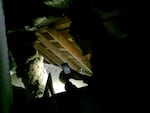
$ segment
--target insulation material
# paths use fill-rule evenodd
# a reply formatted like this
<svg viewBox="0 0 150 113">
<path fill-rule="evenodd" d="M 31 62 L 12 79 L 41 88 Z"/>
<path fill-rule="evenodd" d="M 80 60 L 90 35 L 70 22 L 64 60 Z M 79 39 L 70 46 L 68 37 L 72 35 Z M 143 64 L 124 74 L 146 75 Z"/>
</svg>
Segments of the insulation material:
<svg viewBox="0 0 150 113">
<path fill-rule="evenodd" d="M 14 71 L 10 77 L 11 79 L 11 84 L 14 86 L 24 88 L 26 87 L 24 85 L 21 78 L 18 78 L 15 72 Z"/>
<path fill-rule="evenodd" d="M 38 52 L 36 52 L 36 54 L 32 56 L 27 59 L 26 60 L 25 65 L 24 63 L 24 68 L 20 70 L 20 72 L 21 76 L 19 77 L 17 76 L 16 69 L 15 71 L 12 67 L 13 70 L 10 70 L 11 82 L 12 85 L 17 87 L 21 87 L 26 89 L 30 97 L 31 96 L 37 98 L 41 98 L 43 96 L 46 84 L 48 77 L 48 73 L 47 73 L 45 68 L 44 65 L 44 57 L 38 54 Z M 20 67 L 17 68 L 20 69 Z M 15 64 L 14 66 L 16 66 Z"/>
<path fill-rule="evenodd" d="M 56 66 L 52 64 L 44 64 L 45 67 L 47 71 L 47 73 L 51 73 L 52 80 L 53 84 L 54 92 L 55 94 L 63 92 L 67 91 L 65 89 L 65 84 L 60 81 L 59 78 L 60 73 L 62 70 L 62 68 L 58 66 Z M 71 84 L 73 84 L 78 88 L 85 87 L 89 85 L 85 83 L 84 84 L 83 80 L 79 80 L 71 79 L 69 81 L 73 83 Z"/>
<path fill-rule="evenodd" d="M 53 64 L 49 64 L 45 63 L 44 65 L 45 69 L 46 67 L 47 73 L 51 73 L 51 76 L 53 84 L 54 92 L 55 94 L 63 92 L 65 92 L 64 86 L 65 87 L 63 83 L 59 80 L 59 75 L 62 70 L 62 68 L 54 65 Z"/>
<path fill-rule="evenodd" d="M 29 92 L 30 93 L 34 95 L 34 96 L 39 98 L 43 96 L 47 80 L 48 76 L 48 75 L 44 67 L 44 62 L 43 64 L 44 57 L 38 54 L 35 54 L 37 55 L 30 57 L 32 58 L 29 58 L 25 64 L 26 65 L 25 72 L 24 74 L 23 72 L 23 75 L 22 80 L 25 86 Z"/>
<path fill-rule="evenodd" d="M 55 7 L 60 9 L 69 8 L 73 0 L 45 0 L 44 2 L 47 6 L 51 7 Z"/>
</svg>

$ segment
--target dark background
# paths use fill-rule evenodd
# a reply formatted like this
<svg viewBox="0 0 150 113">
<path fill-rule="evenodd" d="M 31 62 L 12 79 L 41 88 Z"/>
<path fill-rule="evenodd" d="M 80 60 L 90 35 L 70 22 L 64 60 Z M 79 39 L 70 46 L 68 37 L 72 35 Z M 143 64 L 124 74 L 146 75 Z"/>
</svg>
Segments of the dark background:
<svg viewBox="0 0 150 113">
<path fill-rule="evenodd" d="M 32 107 L 29 111 L 32 109 L 37 111 L 40 109 L 50 109 L 47 106 L 51 104 L 55 106 L 54 112 L 60 104 L 61 107 L 57 111 L 70 112 L 70 108 L 74 110 L 74 112 L 83 112 L 87 113 L 91 111 L 95 113 L 98 112 L 120 112 L 125 111 L 131 108 L 139 103 L 139 97 L 137 100 L 137 95 L 141 92 L 139 91 L 142 81 L 139 76 L 143 76 L 145 72 L 147 59 L 147 49 L 148 43 L 146 37 L 147 32 L 145 26 L 147 21 L 145 20 L 144 11 L 142 7 L 142 3 L 134 2 L 115 0 L 103 0 L 99 1 L 95 0 L 81 0 L 83 1 L 76 0 L 73 5 L 70 9 L 54 9 L 50 11 L 52 15 L 60 15 L 64 14 L 69 16 L 72 19 L 71 32 L 74 36 L 78 36 L 79 44 L 83 45 L 84 42 L 88 41 L 92 42 L 92 46 L 88 42 L 87 46 L 83 46 L 83 51 L 87 52 L 88 49 L 92 50 L 92 55 L 91 62 L 93 66 L 93 70 L 94 74 L 89 82 L 89 86 L 88 88 L 75 93 L 69 94 L 60 95 L 56 96 L 52 103 L 46 99 L 47 100 L 36 100 L 27 105 L 26 102 L 20 100 L 18 94 L 15 96 L 17 97 L 16 102 L 16 109 L 19 105 L 23 109 Z M 34 2 L 26 0 L 22 2 L 18 5 L 19 1 L 14 0 L 16 1 L 6 2 L 5 10 L 6 24 L 7 29 L 15 29 L 22 28 L 26 24 L 32 25 L 32 19 L 38 16 L 44 15 L 48 16 L 49 13 L 44 11 L 45 6 L 40 5 L 40 3 L 33 1 Z M 120 30 L 120 31 L 124 32 L 127 36 L 123 38 L 118 38 L 118 34 L 112 36 L 111 32 L 106 30 L 106 26 L 102 26 L 104 21 L 111 21 L 113 20 Z M 113 10 L 122 9 L 121 14 L 111 18 L 104 20 L 100 18 L 98 14 L 93 12 L 90 7 L 94 7 L 98 11 L 108 12 Z M 20 98 L 22 99 L 23 94 L 20 94 Z M 57 99 L 57 105 L 54 103 Z M 16 2 L 16 3 L 12 5 L 12 2 Z"/>
</svg>

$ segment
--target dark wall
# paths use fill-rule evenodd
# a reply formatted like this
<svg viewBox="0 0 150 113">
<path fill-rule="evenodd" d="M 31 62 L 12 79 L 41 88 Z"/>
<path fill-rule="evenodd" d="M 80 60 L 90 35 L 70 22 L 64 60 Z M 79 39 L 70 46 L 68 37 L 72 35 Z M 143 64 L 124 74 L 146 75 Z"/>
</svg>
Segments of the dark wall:
<svg viewBox="0 0 150 113">
<path fill-rule="evenodd" d="M 0 21 L 1 19 L 0 26 L 0 113 L 9 113 L 12 106 L 12 92 L 10 83 L 9 70 L 9 66 L 8 53 L 7 40 L 6 36 L 5 32 L 6 34 L 5 21 L 5 17 L 3 9 L 3 4 L 1 0 L 0 1 Z"/>
</svg>

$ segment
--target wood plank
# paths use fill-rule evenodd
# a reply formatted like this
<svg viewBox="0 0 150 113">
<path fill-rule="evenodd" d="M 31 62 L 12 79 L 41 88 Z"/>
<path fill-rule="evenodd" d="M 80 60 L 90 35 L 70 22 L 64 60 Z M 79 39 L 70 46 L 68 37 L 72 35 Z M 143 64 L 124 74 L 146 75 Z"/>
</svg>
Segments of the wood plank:
<svg viewBox="0 0 150 113">
<path fill-rule="evenodd" d="M 70 23 L 63 23 L 65 24 L 55 25 L 55 28 L 59 30 L 60 30 L 68 28 L 70 28 Z"/>
<path fill-rule="evenodd" d="M 70 66 L 71 68 L 79 72 L 80 70 L 80 68 L 76 65 L 67 57 L 60 51 L 57 49 L 59 48 L 57 48 L 52 44 L 51 44 L 49 40 L 48 40 L 38 31 L 34 34 L 37 36 L 38 40 L 41 40 L 39 41 L 43 44 L 51 51 L 60 58 L 63 62 L 63 63 L 67 62 Z"/>
<path fill-rule="evenodd" d="M 54 25 L 59 25 L 67 23 L 71 23 L 72 21 L 66 16 L 63 17 L 54 22 Z"/>
<path fill-rule="evenodd" d="M 35 46 L 41 53 L 42 51 L 42 53 L 50 62 L 51 60 L 53 64 L 53 62 L 58 65 L 64 62 L 60 59 L 47 49 L 45 48 L 40 44 L 35 44 Z"/>
<path fill-rule="evenodd" d="M 51 64 L 58 65 L 56 63 L 52 61 L 44 54 L 43 53 L 42 51 L 38 49 L 39 54 L 43 56 L 44 58 L 44 62 Z M 37 49 L 37 48 L 36 47 L 36 49 Z"/>
<path fill-rule="evenodd" d="M 81 54 L 82 54 L 82 50 L 81 49 L 76 42 L 75 38 L 67 31 L 66 30 L 63 30 L 59 32 L 72 44 L 72 46 L 76 47 Z"/>
<path fill-rule="evenodd" d="M 59 19 L 55 22 L 52 24 L 54 24 L 54 28 L 59 29 L 57 30 L 67 29 L 65 28 L 70 28 L 70 24 L 73 22 L 66 16 L 64 17 Z"/>
<path fill-rule="evenodd" d="M 71 21 L 69 17 L 65 16 L 61 18 L 54 22 L 55 25 L 60 25 L 65 23 L 69 23 L 70 22 L 71 24 Z"/>
<path fill-rule="evenodd" d="M 85 56 L 84 58 L 81 53 L 80 53 L 78 49 L 71 44 L 70 44 L 68 40 L 64 38 L 64 37 L 61 33 L 54 29 L 50 28 L 46 28 L 45 30 L 41 29 L 46 32 L 47 30 L 47 34 L 48 32 L 50 36 L 51 35 L 54 39 L 58 41 L 60 45 L 61 44 L 73 57 L 75 57 L 76 60 L 80 63 L 81 63 L 82 67 L 90 73 L 91 73 L 92 76 L 91 66 L 90 63 L 86 58 L 85 60 Z"/>
</svg>

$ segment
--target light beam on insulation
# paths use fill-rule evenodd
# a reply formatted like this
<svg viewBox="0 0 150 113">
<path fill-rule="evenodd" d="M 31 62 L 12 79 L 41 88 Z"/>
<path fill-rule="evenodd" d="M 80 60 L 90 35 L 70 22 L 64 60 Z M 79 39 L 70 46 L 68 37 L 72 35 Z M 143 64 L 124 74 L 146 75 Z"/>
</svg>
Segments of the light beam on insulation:
<svg viewBox="0 0 150 113">
<path fill-rule="evenodd" d="M 51 75 L 52 80 L 53 84 L 54 92 L 55 94 L 67 91 L 65 90 L 65 86 L 59 79 L 59 75 L 62 70 L 62 68 L 54 65 L 52 64 L 44 64 L 45 70 L 46 68 L 47 73 L 50 73 Z M 11 81 L 12 85 L 19 87 L 25 88 L 24 84 L 22 82 L 21 78 L 18 78 L 15 71 L 14 71 L 10 73 L 11 77 Z M 78 88 L 87 86 L 89 85 L 85 83 L 81 80 L 78 80 L 70 79 L 71 82 Z"/>
<path fill-rule="evenodd" d="M 51 73 L 52 78 L 53 86 L 55 93 L 55 94 L 58 93 L 65 92 L 66 91 L 64 87 L 66 86 L 61 82 L 60 83 L 59 76 L 59 75 L 62 70 L 62 68 L 54 65 L 52 64 L 44 64 L 45 67 L 48 73 Z M 70 79 L 70 83 L 71 82 L 78 88 L 84 87 L 89 85 L 85 83 L 81 80 L 78 80 Z"/>
</svg>

